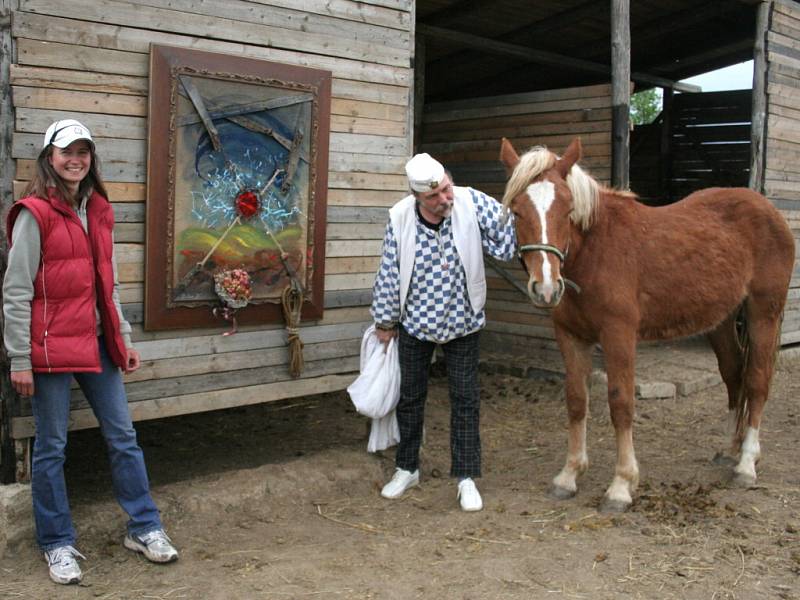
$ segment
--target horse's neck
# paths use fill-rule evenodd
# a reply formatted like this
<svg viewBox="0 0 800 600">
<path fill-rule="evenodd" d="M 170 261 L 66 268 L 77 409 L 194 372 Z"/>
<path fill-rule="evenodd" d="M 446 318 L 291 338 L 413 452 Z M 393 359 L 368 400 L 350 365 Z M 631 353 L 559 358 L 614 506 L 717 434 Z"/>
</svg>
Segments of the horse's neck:
<svg viewBox="0 0 800 600">
<path fill-rule="evenodd" d="M 565 269 L 569 268 L 570 264 L 581 251 L 585 244 L 586 237 L 590 230 L 586 232 L 581 231 L 578 227 L 573 224 L 570 228 L 570 232 L 569 245 L 566 258 L 565 259 Z"/>
<path fill-rule="evenodd" d="M 596 237 L 599 232 L 608 228 L 610 220 L 614 219 L 614 215 L 630 200 L 626 197 L 615 193 L 611 190 L 603 190 L 600 191 L 601 195 L 593 216 L 592 222 L 588 229 L 584 230 L 573 223 L 570 228 L 570 254 L 573 258 Z M 567 268 L 569 265 L 569 261 L 567 261 Z"/>
</svg>

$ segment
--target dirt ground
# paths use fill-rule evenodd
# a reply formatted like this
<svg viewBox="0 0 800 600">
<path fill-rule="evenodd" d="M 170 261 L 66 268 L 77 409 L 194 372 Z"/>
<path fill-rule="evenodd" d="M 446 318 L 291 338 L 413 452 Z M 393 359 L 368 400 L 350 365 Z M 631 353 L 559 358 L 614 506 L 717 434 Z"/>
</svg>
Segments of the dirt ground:
<svg viewBox="0 0 800 600">
<path fill-rule="evenodd" d="M 429 399 L 421 486 L 396 502 L 380 498 L 379 487 L 393 471 L 392 450 L 377 456 L 366 454 L 365 420 L 356 414 L 344 393 L 137 424 L 156 496 L 170 535 L 182 551 L 181 560 L 169 566 L 153 565 L 120 546 L 125 518 L 112 499 L 103 446 L 95 429 L 71 434 L 67 473 L 80 549 L 87 557 L 81 586 L 59 587 L 48 581 L 45 564 L 31 542 L 23 543 L 0 562 L 0 598 L 204 599 L 413 599 L 558 599 L 800 599 L 800 475 L 797 468 L 800 437 L 800 364 L 791 361 L 777 372 L 761 435 L 762 453 L 757 486 L 748 490 L 727 488 L 728 469 L 710 462 L 716 450 L 727 447 L 724 388 L 719 385 L 677 400 L 645 400 L 638 403 L 635 435 L 642 480 L 633 507 L 623 515 L 599 514 L 596 509 L 613 471 L 614 439 L 602 393 L 593 392 L 589 430 L 590 467 L 574 500 L 558 501 L 547 496 L 548 485 L 563 463 L 567 444 L 560 382 L 482 374 L 483 512 L 466 514 L 458 509 L 455 483 L 449 477 L 448 390 L 445 379 L 434 378 Z"/>
</svg>

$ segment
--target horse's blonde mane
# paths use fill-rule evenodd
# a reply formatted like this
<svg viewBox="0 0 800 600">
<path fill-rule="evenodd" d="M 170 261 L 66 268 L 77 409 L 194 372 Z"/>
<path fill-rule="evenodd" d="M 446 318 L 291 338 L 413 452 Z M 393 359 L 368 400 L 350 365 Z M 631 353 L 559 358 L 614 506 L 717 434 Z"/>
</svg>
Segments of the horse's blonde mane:
<svg viewBox="0 0 800 600">
<path fill-rule="evenodd" d="M 588 230 L 594 220 L 597 211 L 600 186 L 595 180 L 575 163 L 567 176 L 566 183 L 573 197 L 573 210 L 571 216 L 572 222 L 583 231 Z M 519 157 L 519 162 L 508 181 L 503 199 L 503 206 L 509 210 L 512 199 L 525 191 L 531 180 L 553 167 L 559 157 L 544 146 L 535 146 Z"/>
</svg>

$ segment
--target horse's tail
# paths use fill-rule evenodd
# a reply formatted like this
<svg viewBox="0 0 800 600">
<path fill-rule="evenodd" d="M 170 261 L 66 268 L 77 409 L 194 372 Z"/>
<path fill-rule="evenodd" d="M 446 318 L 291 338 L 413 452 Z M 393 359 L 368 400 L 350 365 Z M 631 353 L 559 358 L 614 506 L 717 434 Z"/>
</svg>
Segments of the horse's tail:
<svg viewBox="0 0 800 600">
<path fill-rule="evenodd" d="M 746 301 L 740 307 L 734 321 L 737 340 L 741 358 L 739 385 L 735 401 L 736 440 L 743 440 L 750 410 L 745 379 L 750 359 L 750 338 L 747 318 Z M 781 346 L 780 341 L 784 311 L 781 310 L 773 352 L 773 372 Z"/>
</svg>

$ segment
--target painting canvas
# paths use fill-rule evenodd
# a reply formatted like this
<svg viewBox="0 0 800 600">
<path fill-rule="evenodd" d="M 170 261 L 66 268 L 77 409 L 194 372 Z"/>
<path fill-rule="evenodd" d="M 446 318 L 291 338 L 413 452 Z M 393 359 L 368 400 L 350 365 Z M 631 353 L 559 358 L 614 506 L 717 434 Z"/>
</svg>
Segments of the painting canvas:
<svg viewBox="0 0 800 600">
<path fill-rule="evenodd" d="M 214 277 L 237 268 L 248 273 L 252 292 L 247 306 L 239 311 L 239 320 L 245 324 L 281 320 L 279 303 L 284 289 L 293 282 L 304 292 L 304 318 L 321 316 L 323 296 L 324 244 L 330 90 L 330 72 L 228 55 L 155 45 L 151 47 L 150 126 L 149 132 L 147 269 L 145 327 L 151 329 L 197 326 L 219 326 L 209 309 L 220 302 Z"/>
</svg>

